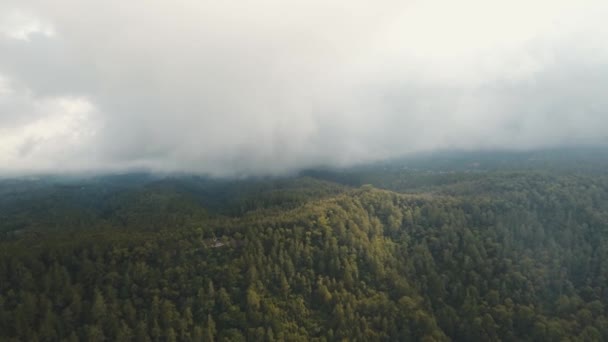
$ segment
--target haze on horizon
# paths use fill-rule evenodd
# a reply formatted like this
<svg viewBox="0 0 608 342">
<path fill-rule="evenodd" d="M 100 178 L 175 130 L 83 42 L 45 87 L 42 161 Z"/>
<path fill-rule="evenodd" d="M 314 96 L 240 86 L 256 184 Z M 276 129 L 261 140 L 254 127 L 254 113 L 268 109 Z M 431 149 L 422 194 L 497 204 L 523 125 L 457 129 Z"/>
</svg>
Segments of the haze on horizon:
<svg viewBox="0 0 608 342">
<path fill-rule="evenodd" d="M 573 145 L 606 145 L 608 141 L 608 33 L 608 1 L 372 1 L 194 1 L 4 0 L 0 5 L 0 173 L 110 171 L 140 168 L 156 171 L 200 172 L 215 175 L 252 174 L 277 174 L 318 165 L 343 166 L 439 149 L 497 149 L 520 150 Z"/>
</svg>

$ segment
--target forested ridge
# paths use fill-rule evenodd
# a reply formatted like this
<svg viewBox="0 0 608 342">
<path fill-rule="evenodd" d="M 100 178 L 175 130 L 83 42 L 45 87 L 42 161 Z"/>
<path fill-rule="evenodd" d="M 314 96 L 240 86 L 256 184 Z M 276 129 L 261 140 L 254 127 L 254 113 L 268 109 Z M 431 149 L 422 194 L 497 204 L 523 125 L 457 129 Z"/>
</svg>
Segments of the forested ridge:
<svg viewBox="0 0 608 342">
<path fill-rule="evenodd" d="M 15 341 L 332 341 L 336 340 L 369 341 L 608 341 L 608 177 L 595 173 L 526 170 L 440 173 L 424 171 L 366 170 L 350 174 L 322 172 L 308 177 L 218 184 L 194 178 L 148 180 L 139 185 L 108 192 L 108 184 L 86 182 L 89 188 L 57 186 L 45 188 L 46 193 L 8 191 L 13 198 L 2 206 L 4 239 L 0 242 L 0 340 Z M 79 198 L 98 198 L 90 205 Z"/>
</svg>

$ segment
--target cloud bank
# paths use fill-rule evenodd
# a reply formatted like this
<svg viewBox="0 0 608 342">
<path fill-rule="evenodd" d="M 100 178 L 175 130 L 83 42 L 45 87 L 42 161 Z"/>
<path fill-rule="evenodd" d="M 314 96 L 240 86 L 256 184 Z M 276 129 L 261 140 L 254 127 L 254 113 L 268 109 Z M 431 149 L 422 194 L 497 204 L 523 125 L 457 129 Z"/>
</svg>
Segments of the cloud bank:
<svg viewBox="0 0 608 342">
<path fill-rule="evenodd" d="M 149 1 L 9 0 L 0 4 L 0 173 L 134 170 L 202 172 L 213 175 L 277 174 L 319 165 L 341 166 L 437 149 L 530 149 L 563 145 L 608 143 L 608 25 L 603 23 L 608 14 L 606 1 L 387 1 L 287 1 L 269 0 L 243 1 Z"/>
</svg>

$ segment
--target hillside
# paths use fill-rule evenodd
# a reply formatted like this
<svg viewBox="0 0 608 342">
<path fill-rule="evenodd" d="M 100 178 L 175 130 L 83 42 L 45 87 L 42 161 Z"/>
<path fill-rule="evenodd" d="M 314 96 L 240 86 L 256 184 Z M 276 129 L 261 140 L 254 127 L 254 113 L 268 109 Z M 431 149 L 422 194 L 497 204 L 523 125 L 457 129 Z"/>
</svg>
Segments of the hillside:
<svg viewBox="0 0 608 342">
<path fill-rule="evenodd" d="M 215 199 L 209 185 L 198 179 L 163 179 L 111 193 L 100 208 L 94 205 L 83 221 L 79 218 L 85 211 L 77 208 L 75 216 L 55 205 L 66 228 L 45 230 L 42 223 L 52 221 L 47 214 L 37 217 L 35 209 L 27 214 L 30 224 L 21 234 L 9 233 L 0 245 L 0 331 L 2 340 L 172 341 L 307 340 L 413 340 L 439 341 L 456 340 L 563 340 L 598 341 L 608 339 L 608 265 L 608 184 L 606 177 L 580 173 L 528 172 L 489 172 L 475 179 L 464 173 L 436 175 L 432 181 L 408 194 L 364 186 L 359 189 L 309 177 L 223 184 L 230 196 Z M 393 185 L 397 179 L 411 180 L 407 173 L 381 178 Z M 70 210 L 87 204 L 61 196 Z M 88 227 L 73 229 L 72 220 Z"/>
</svg>

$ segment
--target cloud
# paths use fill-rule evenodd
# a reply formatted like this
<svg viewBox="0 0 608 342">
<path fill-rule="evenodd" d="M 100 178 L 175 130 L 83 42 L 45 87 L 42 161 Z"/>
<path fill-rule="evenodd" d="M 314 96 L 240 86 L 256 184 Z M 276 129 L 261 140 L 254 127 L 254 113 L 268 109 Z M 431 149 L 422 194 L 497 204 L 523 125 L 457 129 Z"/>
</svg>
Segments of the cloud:
<svg viewBox="0 0 608 342">
<path fill-rule="evenodd" d="M 31 36 L 36 35 L 40 35 L 50 37 L 54 35 L 54 31 L 49 25 L 42 22 L 38 19 L 23 12 L 16 9 L 7 11 L 0 15 L 1 16 L 0 23 L 0 34 L 8 38 L 23 41 L 30 41 Z"/>
<path fill-rule="evenodd" d="M 0 78 L 0 108 L 10 113 L 17 112 L 21 113 L 21 118 L 13 118 L 9 116 L 0 117 L 0 165 L 8 166 L 6 171 L 21 170 L 32 170 L 51 172 L 61 170 L 68 164 L 72 170 L 78 170 L 78 165 L 87 162 L 87 150 L 91 148 L 91 139 L 96 134 L 93 116 L 94 107 L 84 98 L 57 97 L 43 98 L 33 98 L 30 93 L 10 87 L 5 79 Z M 84 164 L 81 170 L 86 170 L 88 165 Z M 1 101 L 8 97 L 10 101 Z"/>
<path fill-rule="evenodd" d="M 141 168 L 163 171 L 192 171 L 217 175 L 276 174 L 318 165 L 345 165 L 393 157 L 413 152 L 449 148 L 479 149 L 484 148 L 525 149 L 572 144 L 606 144 L 608 135 L 608 104 L 603 91 L 608 84 L 608 27 L 603 23 L 608 7 L 603 1 L 514 1 L 510 2 L 478 1 L 289 1 L 261 0 L 249 2 L 164 1 L 93 1 L 59 0 L 52 3 L 30 0 L 4 4 L 1 13 L 14 13 L 0 18 L 0 133 L 2 170 L 17 172 L 130 169 Z"/>
</svg>

